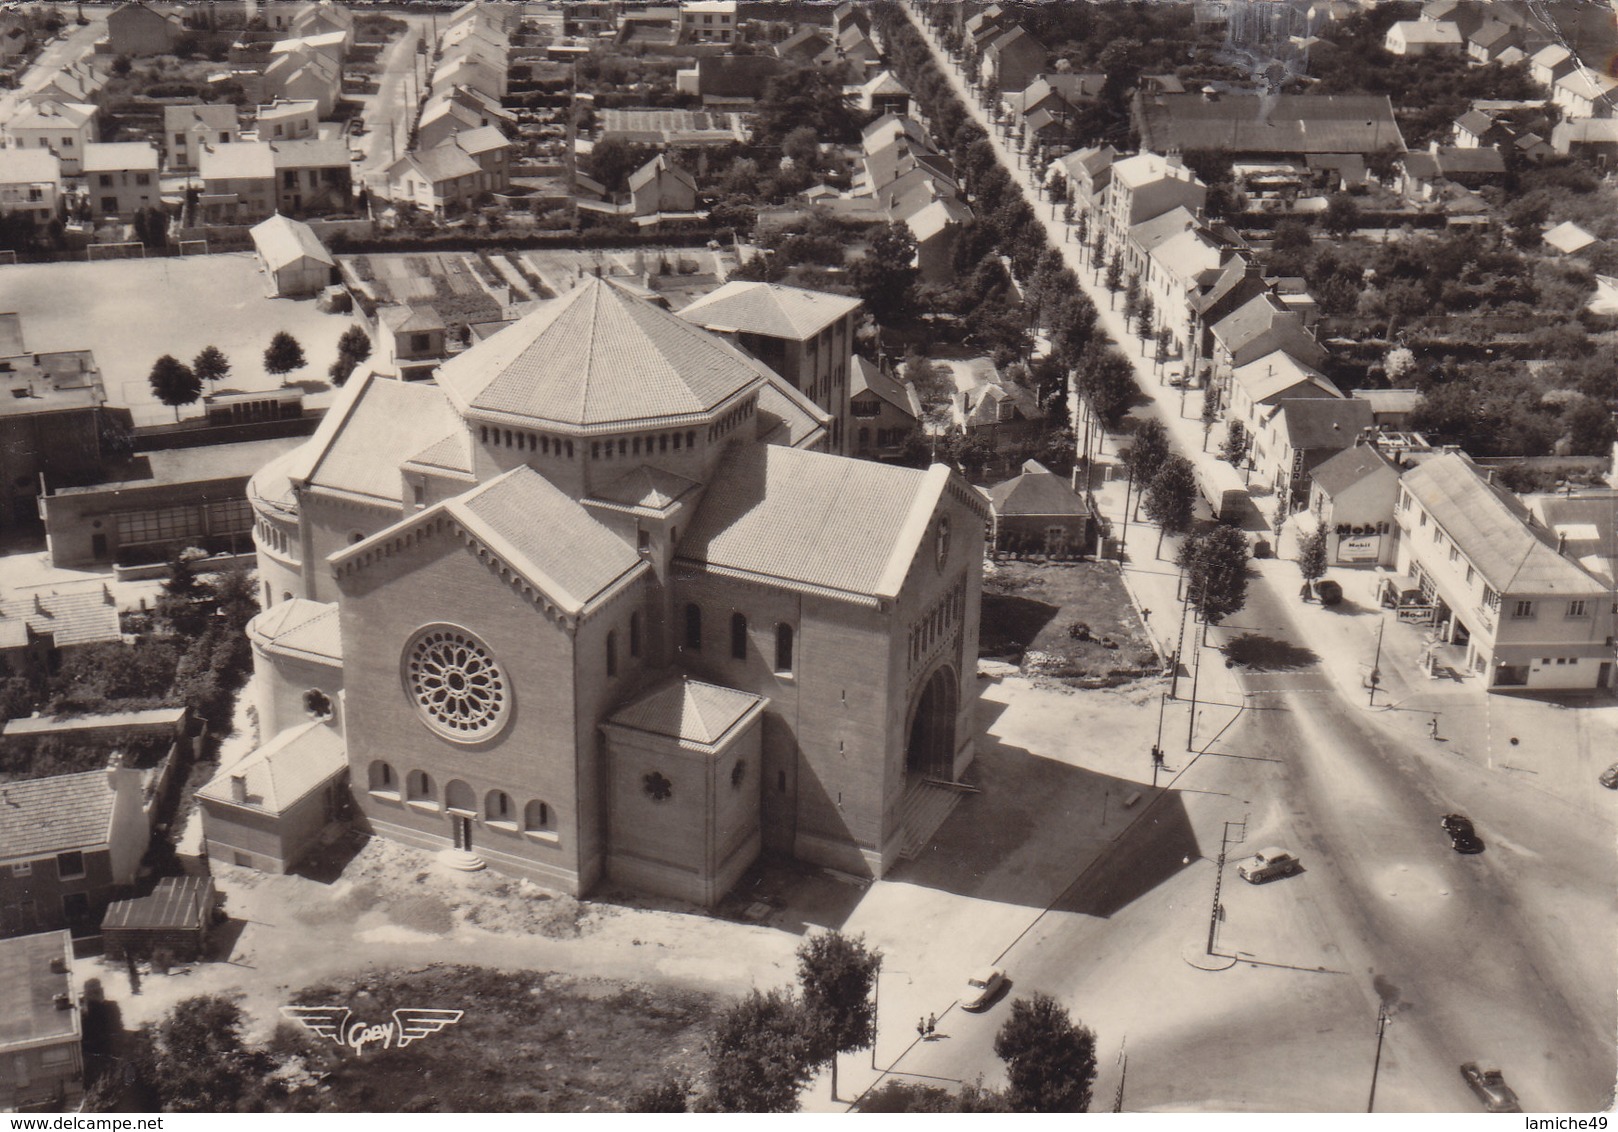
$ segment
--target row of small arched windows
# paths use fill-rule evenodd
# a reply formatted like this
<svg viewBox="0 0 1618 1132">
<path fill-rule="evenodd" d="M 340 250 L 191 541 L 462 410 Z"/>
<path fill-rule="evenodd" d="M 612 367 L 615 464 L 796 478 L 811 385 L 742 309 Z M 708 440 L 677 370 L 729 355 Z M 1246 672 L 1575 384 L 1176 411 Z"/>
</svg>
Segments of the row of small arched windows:
<svg viewBox="0 0 1618 1132">
<path fill-rule="evenodd" d="M 650 455 L 656 452 L 680 451 L 683 447 L 693 450 L 696 446 L 696 431 L 689 430 L 685 432 L 660 433 L 654 436 L 621 437 L 591 442 L 591 458 L 611 460 L 615 455 L 621 458 L 643 455 Z"/>
<path fill-rule="evenodd" d="M 775 625 L 774 654 L 774 672 L 786 675 L 793 673 L 795 642 L 795 632 L 792 625 L 782 622 Z M 701 607 L 695 603 L 687 603 L 684 612 L 684 646 L 688 651 L 701 652 L 703 639 L 703 616 Z M 742 612 L 733 612 L 730 621 L 730 657 L 736 660 L 746 660 L 748 656 L 749 628 L 747 617 Z"/>
<path fill-rule="evenodd" d="M 480 443 L 492 444 L 571 459 L 574 455 L 573 441 L 515 430 L 479 426 Z"/>
<path fill-rule="evenodd" d="M 370 763 L 368 788 L 370 793 L 435 809 L 439 808 L 465 816 L 480 816 L 491 825 L 529 833 L 546 834 L 555 832 L 554 815 L 548 803 L 537 799 L 527 801 L 522 808 L 520 827 L 515 802 L 507 792 L 497 789 L 486 792 L 480 810 L 475 793 L 469 785 L 460 780 L 452 780 L 446 785 L 441 804 L 434 780 L 430 774 L 418 769 L 407 772 L 402 795 L 394 768 L 385 761 L 377 760 Z"/>
</svg>

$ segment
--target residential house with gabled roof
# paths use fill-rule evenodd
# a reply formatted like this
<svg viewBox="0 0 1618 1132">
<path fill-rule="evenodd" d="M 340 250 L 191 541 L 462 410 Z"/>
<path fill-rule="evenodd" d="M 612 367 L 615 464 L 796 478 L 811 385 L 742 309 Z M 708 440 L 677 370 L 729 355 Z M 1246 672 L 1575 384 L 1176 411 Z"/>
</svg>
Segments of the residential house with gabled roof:
<svg viewBox="0 0 1618 1132">
<path fill-rule="evenodd" d="M 1204 225 L 1193 222 L 1173 229 L 1162 238 L 1151 241 L 1141 276 L 1143 294 L 1152 297 L 1157 327 L 1168 330 L 1170 336 L 1169 349 L 1171 357 L 1188 358 L 1194 347 L 1196 316 L 1191 299 L 1218 281 L 1231 244 L 1226 237 Z M 1132 229 L 1132 244 L 1145 248 L 1146 242 L 1133 235 L 1166 219 L 1161 217 Z M 1166 217 L 1188 216 L 1183 209 L 1177 209 Z"/>
<path fill-rule="evenodd" d="M 1253 439 L 1249 460 L 1260 480 L 1271 485 L 1281 506 L 1288 512 L 1308 504 L 1311 476 L 1314 468 L 1339 452 L 1355 445 L 1374 424 L 1370 404 L 1355 398 L 1306 396 L 1280 399 Z"/>
<path fill-rule="evenodd" d="M 310 601 L 335 602 L 343 663 L 343 749 L 357 809 L 372 834 L 425 850 L 462 869 L 486 868 L 583 894 L 604 880 L 710 905 L 765 851 L 878 876 L 923 840 L 920 803 L 970 762 L 978 597 L 987 505 L 951 470 L 898 468 L 819 453 L 830 420 L 766 366 L 728 341 L 593 276 L 443 364 L 431 386 L 356 375 L 297 458 L 267 471 L 295 501 L 264 520 L 293 531 L 296 563 L 275 565 Z M 264 680 L 299 682 L 264 656 Z M 265 745 L 300 743 L 313 729 Z"/>
<path fill-rule="evenodd" d="M 413 150 L 403 155 L 387 169 L 388 197 L 396 203 L 409 204 L 428 212 L 443 215 L 454 214 L 467 208 L 479 192 L 484 170 L 476 160 L 455 144 L 453 136 L 450 141 L 428 150 Z"/>
<path fill-rule="evenodd" d="M 891 71 L 884 70 L 877 73 L 857 89 L 856 102 L 863 112 L 880 115 L 892 114 L 906 117 L 911 113 L 912 99 L 910 91 Z"/>
<path fill-rule="evenodd" d="M 86 145 L 82 166 L 88 196 L 95 214 L 104 218 L 112 217 L 129 218 L 140 209 L 161 206 L 158 150 L 148 142 L 121 142 L 117 143 L 91 143 Z"/>
<path fill-rule="evenodd" d="M 1063 157 L 1056 164 L 1069 182 L 1069 198 L 1074 202 L 1076 210 L 1087 213 L 1093 221 L 1099 219 L 1104 206 L 1107 187 L 1110 182 L 1112 167 L 1118 158 L 1117 151 L 1109 145 L 1100 147 L 1087 147 Z"/>
<path fill-rule="evenodd" d="M 1611 118 L 1618 107 L 1618 80 L 1581 66 L 1556 79 L 1551 89 L 1551 100 L 1564 111 L 1564 120 L 1583 118 Z"/>
<path fill-rule="evenodd" d="M 688 43 L 713 43 L 730 44 L 736 40 L 738 27 L 736 0 L 681 0 L 679 11 L 679 23 L 680 41 Z"/>
<path fill-rule="evenodd" d="M 1210 327 L 1213 344 L 1214 379 L 1221 384 L 1237 369 L 1280 350 L 1296 360 L 1316 369 L 1325 363 L 1326 353 L 1306 327 L 1304 314 L 1290 309 L 1280 297 L 1267 289 Z"/>
<path fill-rule="evenodd" d="M 65 928 L 80 935 L 93 934 L 109 901 L 129 893 L 151 836 L 145 806 L 143 778 L 149 773 L 123 766 L 116 758 L 108 769 L 0 783 L 0 938 Z"/>
<path fill-rule="evenodd" d="M 1250 433 L 1256 434 L 1282 401 L 1315 398 L 1341 399 L 1343 395 L 1340 389 L 1317 369 L 1278 349 L 1234 369 L 1232 376 L 1227 414 L 1228 419 L 1240 420 Z"/>
<path fill-rule="evenodd" d="M 1488 63 L 1501 59 L 1503 53 L 1515 47 L 1520 52 L 1526 41 L 1522 29 L 1493 18 L 1486 20 L 1467 37 L 1467 53 L 1475 63 Z"/>
<path fill-rule="evenodd" d="M 855 354 L 850 365 L 850 414 L 851 454 L 865 459 L 892 460 L 901 456 L 908 441 L 921 426 L 924 411 L 914 387 L 899 380 L 884 368 Z"/>
<path fill-rule="evenodd" d="M 1508 143 L 1512 140 L 1513 132 L 1488 114 L 1476 109 L 1470 109 L 1456 120 L 1453 129 L 1453 144 L 1459 148 L 1477 148 Z"/>
<path fill-rule="evenodd" d="M 1425 202 L 1441 199 L 1446 185 L 1453 184 L 1468 188 L 1500 183 L 1506 178 L 1508 170 L 1504 155 L 1498 147 L 1444 147 L 1434 142 L 1428 150 L 1408 152 L 1399 159 L 1399 189 L 1408 199 Z"/>
<path fill-rule="evenodd" d="M 1552 132 L 1550 145 L 1555 152 L 1583 157 L 1605 167 L 1618 166 L 1618 118 L 1579 118 L 1558 123 Z"/>
<path fill-rule="evenodd" d="M 817 62 L 834 48 L 834 37 L 826 29 L 812 25 L 804 25 L 773 47 L 780 60 L 802 65 Z"/>
<path fill-rule="evenodd" d="M 317 104 L 319 118 L 324 119 L 330 116 L 339 97 L 341 86 L 341 69 L 324 56 L 306 51 L 295 51 L 274 57 L 263 73 L 266 97 L 276 100 L 296 101 L 311 100 Z"/>
<path fill-rule="evenodd" d="M 993 40 L 983 51 L 985 73 L 992 77 L 997 89 L 1003 93 L 1023 91 L 1038 76 L 1045 71 L 1049 61 L 1049 53 L 1046 47 L 1020 26 L 1014 25 Z"/>
<path fill-rule="evenodd" d="M 116 7 L 107 17 L 107 53 L 138 58 L 171 53 L 184 31 L 178 17 L 160 12 L 155 8 L 138 0 L 131 0 Z"/>
<path fill-rule="evenodd" d="M 1132 228 L 1182 207 L 1194 216 L 1199 214 L 1206 201 L 1207 188 L 1178 156 L 1162 157 L 1155 153 L 1143 152 L 1129 157 L 1113 160 L 1099 218 L 1107 225 L 1111 247 L 1125 249 Z"/>
<path fill-rule="evenodd" d="M 456 87 L 436 91 L 423 110 L 417 131 L 418 147 L 430 149 L 446 141 L 453 135 L 462 131 L 488 126 L 504 131 L 514 128 L 516 121 L 515 116 L 496 101 L 468 87 Z"/>
<path fill-rule="evenodd" d="M 1032 391 L 1015 382 L 1007 380 L 984 381 L 970 389 L 957 392 L 953 399 L 955 422 L 968 436 L 983 440 L 996 450 L 1037 436 L 1046 429 L 1045 415 Z"/>
<path fill-rule="evenodd" d="M 1613 604 L 1610 586 L 1557 549 L 1555 534 L 1532 523 L 1530 512 L 1515 497 L 1493 485 L 1461 454 L 1447 453 L 1420 463 L 1402 474 L 1395 518 L 1399 533 L 1397 570 L 1424 597 L 1439 643 L 1432 657 L 1464 677 L 1475 676 L 1487 690 L 1612 688 L 1613 684 Z"/>
<path fill-rule="evenodd" d="M 237 142 L 219 145 L 203 145 L 196 158 L 202 188 L 196 204 L 204 224 L 237 224 L 258 222 L 276 211 L 276 176 L 275 155 L 268 142 Z"/>
<path fill-rule="evenodd" d="M 1326 558 L 1331 565 L 1389 567 L 1394 563 L 1396 544 L 1391 520 L 1398 493 L 1400 467 L 1373 442 L 1360 442 L 1319 463 L 1312 471 L 1307 510 L 1319 528 L 1326 530 Z"/>
<path fill-rule="evenodd" d="M 100 103 L 101 93 L 107 82 L 107 75 L 97 69 L 86 59 L 65 64 L 53 72 L 45 84 L 22 96 L 22 102 Z"/>
<path fill-rule="evenodd" d="M 61 162 L 49 149 L 25 149 L 19 147 L 0 149 L 0 214 L 27 218 L 36 228 L 44 226 L 57 217 L 62 194 Z"/>
<path fill-rule="evenodd" d="M 1030 460 L 1023 464 L 1019 475 L 990 487 L 987 492 L 994 516 L 993 545 L 998 552 L 1018 555 L 1037 554 L 1056 559 L 1078 558 L 1094 552 L 1096 544 L 1096 525 L 1088 501 L 1076 492 L 1066 478 L 1055 474 L 1036 461 Z"/>
<path fill-rule="evenodd" d="M 170 105 L 163 107 L 163 146 L 166 168 L 173 170 L 195 169 L 199 150 L 206 145 L 224 145 L 239 141 L 240 135 L 236 107 L 229 103 Z"/>
<path fill-rule="evenodd" d="M 70 651 L 87 646 L 120 642 L 121 634 L 117 605 L 105 585 L 63 591 L 11 589 L 0 601 L 0 672 L 39 680 L 56 671 L 62 656 Z"/>
<path fill-rule="evenodd" d="M 341 71 L 349 46 L 349 34 L 342 31 L 334 31 L 318 34 L 295 36 L 275 42 L 270 48 L 271 61 L 279 57 L 289 55 L 300 58 L 319 58 L 325 60 L 334 69 Z"/>
<path fill-rule="evenodd" d="M 665 213 L 690 213 L 695 209 L 697 200 L 697 183 L 692 175 L 669 160 L 666 154 L 659 154 L 629 175 L 628 188 L 632 212 L 635 217 L 655 217 Z"/>
<path fill-rule="evenodd" d="M 1397 56 L 1418 56 L 1430 54 L 1460 54 L 1466 50 L 1466 41 L 1459 26 L 1452 22 L 1423 19 L 1396 21 L 1391 25 L 1384 39 L 1384 49 Z"/>
<path fill-rule="evenodd" d="M 9 64 L 23 56 L 31 45 L 31 38 L 28 18 L 21 11 L 0 13 L 0 63 Z"/>
<path fill-rule="evenodd" d="M 86 145 L 99 141 L 96 106 L 90 104 L 42 100 L 25 103 L 18 107 L 12 117 L 0 126 L 0 134 L 8 148 L 46 150 L 60 159 L 62 173 L 71 176 L 80 174 Z"/>
<path fill-rule="evenodd" d="M 1557 80 L 1576 69 L 1580 65 L 1578 59 L 1569 48 L 1560 43 L 1552 43 L 1541 48 L 1529 57 L 1529 72 L 1534 81 L 1549 89 L 1553 87 Z"/>
<path fill-rule="evenodd" d="M 319 105 L 312 99 L 296 100 L 277 99 L 270 103 L 257 106 L 255 118 L 256 140 L 276 142 L 319 137 Z"/>
</svg>

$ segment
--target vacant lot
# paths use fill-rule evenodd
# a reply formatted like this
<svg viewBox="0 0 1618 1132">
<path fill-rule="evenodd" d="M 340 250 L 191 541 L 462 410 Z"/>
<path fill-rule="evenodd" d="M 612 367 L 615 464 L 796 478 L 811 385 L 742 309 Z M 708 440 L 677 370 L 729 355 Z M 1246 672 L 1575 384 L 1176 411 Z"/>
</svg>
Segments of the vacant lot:
<svg viewBox="0 0 1618 1132">
<path fill-rule="evenodd" d="M 292 1107 L 305 1111 L 587 1112 L 624 1110 L 636 1093 L 672 1073 L 692 1075 L 702 1066 L 702 1048 L 716 1006 L 703 994 L 542 973 L 516 975 L 469 967 L 431 966 L 423 969 L 305 988 L 288 1001 L 308 1005 L 340 1005 L 352 1008 L 356 1020 L 387 1021 L 395 1008 L 439 1008 L 465 1011 L 462 1021 L 402 1049 L 368 1050 L 362 1055 L 341 1054 L 329 1043 L 314 1048 L 331 1066 L 330 1076 L 316 1089 L 294 1094 Z"/>
<path fill-rule="evenodd" d="M 985 575 L 980 650 L 981 656 L 1006 658 L 1022 665 L 1032 675 L 1045 675 L 1085 687 L 1121 683 L 1159 670 L 1155 655 L 1113 565 L 1093 562 L 1035 564 L 1010 561 L 995 564 Z"/>
<path fill-rule="evenodd" d="M 175 413 L 153 398 L 147 379 L 155 360 L 166 353 L 188 363 L 205 345 L 217 345 L 232 366 L 220 389 L 255 391 L 280 388 L 282 379 L 263 370 L 263 353 L 276 331 L 286 330 L 301 343 L 308 365 L 287 377 L 312 391 L 305 405 L 318 408 L 331 396 L 324 377 L 337 352 L 336 342 L 353 317 L 323 313 L 314 302 L 266 297 L 264 278 L 255 255 L 239 253 L 196 257 L 0 266 L 0 311 L 17 311 L 22 317 L 24 341 L 31 352 L 91 349 L 102 372 L 109 403 L 130 408 L 136 425 L 172 422 Z M 181 417 L 202 415 L 201 403 L 182 408 Z"/>
</svg>

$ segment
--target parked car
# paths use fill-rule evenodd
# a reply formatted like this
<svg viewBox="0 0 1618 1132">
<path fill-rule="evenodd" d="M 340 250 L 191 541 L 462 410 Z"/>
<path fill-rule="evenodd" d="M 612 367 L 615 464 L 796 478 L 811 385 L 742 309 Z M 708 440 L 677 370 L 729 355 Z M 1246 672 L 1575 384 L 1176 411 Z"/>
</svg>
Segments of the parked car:
<svg viewBox="0 0 1618 1132">
<path fill-rule="evenodd" d="M 1343 599 L 1343 593 L 1341 585 L 1336 581 L 1329 579 L 1323 579 L 1314 584 L 1315 594 L 1323 606 L 1334 606 L 1341 603 Z"/>
<path fill-rule="evenodd" d="M 1301 865 L 1296 856 L 1282 848 L 1269 846 L 1238 867 L 1238 875 L 1244 880 L 1253 884 L 1261 883 L 1280 877 L 1290 876 L 1300 870 Z"/>
<path fill-rule="evenodd" d="M 1469 1062 L 1460 1066 L 1460 1072 L 1463 1078 L 1485 1105 L 1486 1110 L 1492 1113 L 1518 1113 L 1522 1111 L 1516 1093 L 1505 1083 L 1502 1072 L 1497 1069 L 1483 1069 L 1475 1062 Z"/>
<path fill-rule="evenodd" d="M 1609 789 L 1618 789 L 1618 763 L 1614 763 L 1605 770 L 1599 777 L 1600 784 Z"/>
<path fill-rule="evenodd" d="M 1458 853 L 1469 854 L 1481 853 L 1484 849 L 1484 845 L 1476 835 L 1473 823 L 1464 815 L 1451 813 L 1441 817 L 1441 825 L 1448 835 L 1453 849 Z"/>
<path fill-rule="evenodd" d="M 973 1011 L 985 1008 L 1005 983 L 1005 976 L 1002 970 L 992 967 L 984 967 L 970 975 L 959 1002 L 963 1009 Z"/>
</svg>

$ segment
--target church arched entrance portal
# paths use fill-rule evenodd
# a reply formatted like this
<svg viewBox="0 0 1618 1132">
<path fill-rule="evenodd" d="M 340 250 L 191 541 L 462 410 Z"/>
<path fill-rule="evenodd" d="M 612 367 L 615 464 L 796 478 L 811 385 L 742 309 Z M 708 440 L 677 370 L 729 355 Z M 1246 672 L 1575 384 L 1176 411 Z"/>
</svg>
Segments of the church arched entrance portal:
<svg viewBox="0 0 1618 1132">
<path fill-rule="evenodd" d="M 947 665 L 935 670 L 923 687 L 913 712 L 907 740 L 906 773 L 947 780 L 953 779 L 953 764 L 956 745 L 955 729 L 958 704 L 958 690 L 955 671 Z"/>
</svg>

